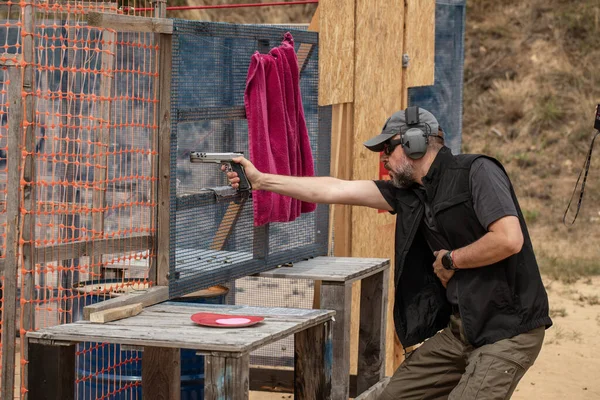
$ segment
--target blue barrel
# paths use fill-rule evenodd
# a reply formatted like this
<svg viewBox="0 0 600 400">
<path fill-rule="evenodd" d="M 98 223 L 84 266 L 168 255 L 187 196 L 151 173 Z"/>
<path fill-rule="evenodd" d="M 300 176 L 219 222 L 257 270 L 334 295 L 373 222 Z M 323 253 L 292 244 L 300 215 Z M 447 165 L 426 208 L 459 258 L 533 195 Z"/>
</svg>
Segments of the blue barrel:
<svg viewBox="0 0 600 400">
<path fill-rule="evenodd" d="M 118 344 L 112 344 L 88 342 L 78 344 L 77 351 L 77 395 L 79 400 L 89 400 L 98 398 L 109 399 L 142 399 L 141 373 L 143 352 L 123 348 Z M 204 400 L 204 357 L 197 355 L 195 350 L 181 349 L 181 400 Z M 83 307 L 120 295 L 116 293 L 106 292 L 106 288 L 112 284 L 119 285 L 129 283 L 121 279 L 106 279 L 101 281 L 85 282 L 76 285 L 75 290 L 84 296 L 75 297 L 73 308 L 73 320 L 80 320 L 83 316 Z M 205 290 L 199 291 L 171 301 L 176 301 L 196 303 L 224 304 L 228 289 L 223 286 L 216 286 Z"/>
</svg>

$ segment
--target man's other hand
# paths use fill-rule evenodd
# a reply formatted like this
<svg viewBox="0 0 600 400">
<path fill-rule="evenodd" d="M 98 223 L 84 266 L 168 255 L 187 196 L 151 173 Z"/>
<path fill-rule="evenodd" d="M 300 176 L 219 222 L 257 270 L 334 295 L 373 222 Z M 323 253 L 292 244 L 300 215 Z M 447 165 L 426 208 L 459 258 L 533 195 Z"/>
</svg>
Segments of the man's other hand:
<svg viewBox="0 0 600 400">
<path fill-rule="evenodd" d="M 433 265 L 434 272 L 439 279 L 442 283 L 444 287 L 447 287 L 447 284 L 454 274 L 455 271 L 445 269 L 442 263 L 442 259 L 445 254 L 448 253 L 448 250 L 442 249 L 443 250 L 433 252 L 436 259 Z"/>
</svg>

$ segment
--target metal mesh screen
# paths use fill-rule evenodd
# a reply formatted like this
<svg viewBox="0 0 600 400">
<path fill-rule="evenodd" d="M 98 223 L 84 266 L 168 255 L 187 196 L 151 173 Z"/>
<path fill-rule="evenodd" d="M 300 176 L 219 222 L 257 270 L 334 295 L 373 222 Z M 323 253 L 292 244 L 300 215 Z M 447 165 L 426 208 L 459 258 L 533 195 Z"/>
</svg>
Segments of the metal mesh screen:
<svg viewBox="0 0 600 400">
<path fill-rule="evenodd" d="M 313 305 L 314 289 L 314 281 L 306 279 L 291 279 L 256 277 L 243 277 L 235 281 L 235 303 L 252 306 L 273 307 L 298 308 L 311 309 Z M 294 368 L 294 339 L 292 335 L 260 348 L 251 353 L 250 360 L 251 365 Z"/>
<path fill-rule="evenodd" d="M 436 5 L 435 53 L 435 80 L 433 86 L 409 88 L 409 104 L 422 107 L 432 112 L 436 116 L 444 131 L 447 145 L 456 154 L 460 152 L 462 132 L 464 43 L 466 7 L 466 0 L 437 0 Z"/>
<path fill-rule="evenodd" d="M 171 168 L 170 259 L 169 293 L 172 298 L 200 289 L 272 268 L 277 265 L 325 254 L 327 249 L 328 207 L 320 204 L 315 212 L 306 214 L 289 223 L 274 223 L 259 227 L 254 227 L 252 198 L 243 198 L 227 186 L 227 181 L 218 164 L 190 164 L 189 152 L 242 152 L 248 156 L 248 127 L 245 119 L 244 96 L 248 68 L 252 54 L 257 51 L 267 53 L 271 48 L 279 46 L 286 31 L 293 35 L 297 52 L 301 46 L 312 48 L 310 54 L 301 67 L 300 88 L 315 166 L 315 175 L 328 175 L 330 158 L 331 107 L 318 107 L 318 33 L 282 27 L 174 20 L 173 52 Z"/>
</svg>

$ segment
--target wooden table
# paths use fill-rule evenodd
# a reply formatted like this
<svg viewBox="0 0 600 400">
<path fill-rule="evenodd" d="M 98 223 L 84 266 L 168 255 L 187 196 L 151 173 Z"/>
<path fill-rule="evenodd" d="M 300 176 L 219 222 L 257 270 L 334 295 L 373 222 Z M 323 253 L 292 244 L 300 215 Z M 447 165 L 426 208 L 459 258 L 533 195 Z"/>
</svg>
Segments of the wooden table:
<svg viewBox="0 0 600 400">
<path fill-rule="evenodd" d="M 332 400 L 345 400 L 349 399 L 350 375 L 350 338 L 352 291 L 353 282 L 361 280 L 359 343 L 356 385 L 356 395 L 361 394 L 385 378 L 385 360 L 386 356 L 385 343 L 387 324 L 388 287 L 390 272 L 390 259 L 346 257 L 317 257 L 310 260 L 294 263 L 292 267 L 283 267 L 258 274 L 262 277 L 294 279 L 305 279 L 322 281 L 320 295 L 320 308 L 336 311 L 333 333 L 333 361 L 334 369 L 332 379 Z"/>
<path fill-rule="evenodd" d="M 143 397 L 147 399 L 180 399 L 180 348 L 193 349 L 205 355 L 205 400 L 228 400 L 249 399 L 249 353 L 263 346 L 293 334 L 295 342 L 295 399 L 323 400 L 331 398 L 332 352 L 331 339 L 333 310 L 316 310 L 213 305 L 172 302 L 167 302 L 146 308 L 139 315 L 104 324 L 96 324 L 85 321 L 51 327 L 27 334 L 29 400 L 46 399 L 75 399 L 75 349 L 78 342 L 103 342 L 144 347 L 144 354 L 142 360 L 142 383 Z M 235 315 L 257 315 L 266 317 L 263 322 L 250 327 L 240 328 L 215 328 L 199 326 L 189 319 L 196 312 L 210 312 Z"/>
</svg>

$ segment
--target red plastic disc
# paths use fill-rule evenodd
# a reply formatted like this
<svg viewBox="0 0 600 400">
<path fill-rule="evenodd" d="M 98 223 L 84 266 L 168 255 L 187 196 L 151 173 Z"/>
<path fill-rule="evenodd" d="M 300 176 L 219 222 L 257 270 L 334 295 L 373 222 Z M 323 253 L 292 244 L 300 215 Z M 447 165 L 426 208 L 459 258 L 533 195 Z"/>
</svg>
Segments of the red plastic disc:
<svg viewBox="0 0 600 400">
<path fill-rule="evenodd" d="M 192 315 L 191 320 L 196 323 L 203 326 L 218 327 L 223 328 L 246 327 L 256 324 L 264 320 L 264 317 L 256 316 L 236 315 L 220 314 L 200 312 Z"/>
</svg>

